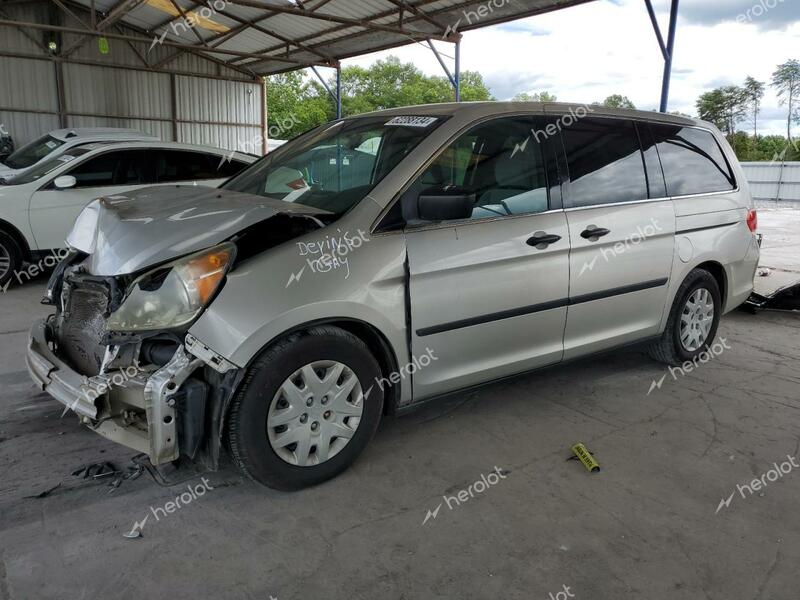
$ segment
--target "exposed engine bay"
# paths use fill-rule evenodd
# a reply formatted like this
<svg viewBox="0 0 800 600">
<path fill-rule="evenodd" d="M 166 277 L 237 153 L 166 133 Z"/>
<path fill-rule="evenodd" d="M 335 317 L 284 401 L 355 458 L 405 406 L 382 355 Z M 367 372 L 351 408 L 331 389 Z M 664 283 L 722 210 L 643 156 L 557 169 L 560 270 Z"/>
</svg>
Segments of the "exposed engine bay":
<svg viewBox="0 0 800 600">
<path fill-rule="evenodd" d="M 92 261 L 89 253 L 74 249 L 52 274 L 43 303 L 53 305 L 57 311 L 43 324 L 41 358 L 29 362 L 29 369 L 48 391 L 77 413 L 84 424 L 104 436 L 147 454 L 156 466 L 184 457 L 212 469 L 218 467 L 225 410 L 243 372 L 187 333 L 191 325 L 224 284 L 224 275 L 254 256 L 290 240 L 325 226 L 324 216 L 276 214 L 216 242 L 217 254 L 204 250 L 187 258 L 147 264 L 133 273 L 121 275 L 98 275 L 91 272 Z M 219 286 L 204 291 L 203 306 L 183 319 L 170 316 L 179 326 L 152 328 L 153 317 L 141 328 L 119 316 L 140 295 L 147 310 L 153 306 L 149 295 L 158 294 L 181 269 L 194 268 L 209 256 L 231 261 L 212 273 L 219 276 Z M 68 370 L 77 375 L 80 383 L 67 383 Z M 60 387 L 51 382 L 58 374 Z"/>
</svg>

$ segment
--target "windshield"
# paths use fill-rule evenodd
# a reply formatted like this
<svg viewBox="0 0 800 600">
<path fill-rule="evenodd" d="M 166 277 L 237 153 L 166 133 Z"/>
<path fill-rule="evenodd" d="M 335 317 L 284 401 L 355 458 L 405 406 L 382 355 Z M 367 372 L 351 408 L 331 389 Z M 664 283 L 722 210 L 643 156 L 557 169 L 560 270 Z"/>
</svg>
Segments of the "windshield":
<svg viewBox="0 0 800 600">
<path fill-rule="evenodd" d="M 86 148 L 75 147 L 64 152 L 65 153 L 49 159 L 23 172 L 16 176 L 10 178 L 4 183 L 7 185 L 18 185 L 31 183 L 38 180 L 64 165 L 91 151 Z"/>
<path fill-rule="evenodd" d="M 22 147 L 10 155 L 4 162 L 5 165 L 13 169 L 23 169 L 29 167 L 48 155 L 65 143 L 65 142 L 49 135 L 46 135 Z"/>
<path fill-rule="evenodd" d="M 389 117 L 383 116 L 351 119 L 322 126 L 286 144 L 223 185 L 224 189 L 253 194 L 321 209 L 339 215 L 345 213 L 367 195 L 406 156 L 446 119 L 439 117 Z"/>
</svg>

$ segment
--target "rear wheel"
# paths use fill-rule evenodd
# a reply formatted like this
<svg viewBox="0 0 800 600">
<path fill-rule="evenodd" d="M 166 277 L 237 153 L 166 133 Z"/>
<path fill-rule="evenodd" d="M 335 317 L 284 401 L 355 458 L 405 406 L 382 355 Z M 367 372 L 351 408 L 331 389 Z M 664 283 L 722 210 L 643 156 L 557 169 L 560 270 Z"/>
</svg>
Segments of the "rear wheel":
<svg viewBox="0 0 800 600">
<path fill-rule="evenodd" d="M 0 288 L 6 289 L 6 284 L 13 278 L 14 273 L 18 271 L 22 263 L 22 253 L 17 243 L 10 235 L 3 231 L 0 231 Z"/>
<path fill-rule="evenodd" d="M 374 384 L 380 376 L 380 366 L 360 339 L 339 328 L 323 326 L 290 337 L 277 343 L 264 352 L 250 368 L 242 388 L 233 400 L 228 425 L 228 439 L 232 455 L 241 469 L 254 480 L 275 489 L 292 490 L 314 485 L 338 475 L 356 459 L 375 433 L 382 414 L 383 400 L 382 391 Z"/>
<path fill-rule="evenodd" d="M 710 347 L 716 335 L 722 310 L 721 294 L 716 279 L 707 271 L 700 269 L 692 270 L 678 290 L 671 310 L 666 328 L 660 339 L 650 347 L 650 354 L 654 359 L 672 365 L 679 365 L 687 361 L 692 361 Z"/>
</svg>

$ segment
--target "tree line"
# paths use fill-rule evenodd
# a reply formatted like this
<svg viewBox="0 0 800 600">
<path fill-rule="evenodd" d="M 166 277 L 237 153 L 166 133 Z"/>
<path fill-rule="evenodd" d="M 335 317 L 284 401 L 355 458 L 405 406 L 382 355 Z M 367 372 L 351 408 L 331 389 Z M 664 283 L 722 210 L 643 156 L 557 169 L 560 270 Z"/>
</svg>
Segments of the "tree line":
<svg viewBox="0 0 800 600">
<path fill-rule="evenodd" d="M 450 102 L 454 100 L 453 86 L 446 77 L 428 76 L 411 63 L 403 63 L 396 57 L 391 56 L 386 59 L 378 61 L 368 68 L 348 66 L 341 71 L 343 116 L 350 116 L 390 108 L 423 104 Z M 291 125 L 280 131 L 280 138 L 288 139 L 335 118 L 335 105 L 326 88 L 317 80 L 308 77 L 302 72 L 296 71 L 269 77 L 267 85 L 267 103 L 270 123 L 286 123 Z M 494 100 L 480 73 L 465 70 L 461 75 L 461 95 L 463 101 L 479 101 Z M 335 91 L 335 80 L 331 79 L 325 82 L 330 89 Z"/>
<path fill-rule="evenodd" d="M 730 85 L 717 88 L 701 95 L 695 104 L 700 118 L 713 123 L 725 133 L 741 160 L 771 160 L 783 158 L 787 160 L 800 160 L 800 146 L 793 141 L 793 124 L 800 123 L 800 60 L 790 60 L 777 66 L 768 85 L 775 89 L 781 106 L 787 107 L 786 125 L 787 129 L 786 139 L 781 136 L 760 136 L 758 127 L 763 98 L 766 92 L 767 84 L 748 76 L 741 86 Z M 743 123 L 747 123 L 752 129 L 752 136 L 745 132 L 736 129 Z"/>
<path fill-rule="evenodd" d="M 776 90 L 781 105 L 787 107 L 787 137 L 759 135 L 759 119 L 767 84 L 748 76 L 742 86 L 724 86 L 702 94 L 696 103 L 698 117 L 713 123 L 724 132 L 741 160 L 800 160 L 800 144 L 792 143 L 793 124 L 800 123 L 800 60 L 790 60 L 776 67 L 769 85 Z M 403 63 L 396 57 L 391 56 L 368 67 L 350 66 L 342 69 L 342 98 L 343 116 L 350 116 L 388 108 L 454 101 L 454 92 L 450 82 L 445 76 L 428 76 L 411 63 Z M 269 122 L 279 126 L 270 128 L 273 136 L 288 139 L 335 118 L 334 103 L 325 85 L 299 71 L 268 77 L 267 95 Z M 464 101 L 496 101 L 479 72 L 465 71 L 461 77 L 461 94 Z M 593 104 L 614 108 L 637 108 L 627 96 L 615 94 Z M 555 102 L 558 97 L 545 91 L 538 93 L 519 93 L 511 101 Z M 745 122 L 753 135 L 736 129 Z M 328 89 L 335 89 L 335 80 L 326 81 Z"/>
</svg>

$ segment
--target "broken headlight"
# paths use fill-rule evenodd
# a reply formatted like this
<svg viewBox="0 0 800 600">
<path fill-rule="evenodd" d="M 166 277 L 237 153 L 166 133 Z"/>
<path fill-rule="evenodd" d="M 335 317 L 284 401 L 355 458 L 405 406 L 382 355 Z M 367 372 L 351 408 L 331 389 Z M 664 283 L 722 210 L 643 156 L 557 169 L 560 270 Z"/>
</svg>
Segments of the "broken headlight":
<svg viewBox="0 0 800 600">
<path fill-rule="evenodd" d="M 215 295 L 235 258 L 236 248 L 233 243 L 226 243 L 159 267 L 143 275 L 134 281 L 121 305 L 110 317 L 107 324 L 109 330 L 130 332 L 177 328 L 192 322 L 204 309 Z"/>
</svg>

